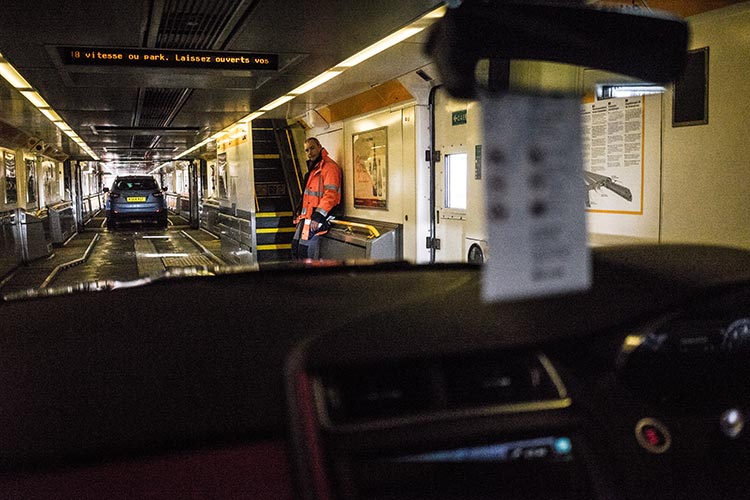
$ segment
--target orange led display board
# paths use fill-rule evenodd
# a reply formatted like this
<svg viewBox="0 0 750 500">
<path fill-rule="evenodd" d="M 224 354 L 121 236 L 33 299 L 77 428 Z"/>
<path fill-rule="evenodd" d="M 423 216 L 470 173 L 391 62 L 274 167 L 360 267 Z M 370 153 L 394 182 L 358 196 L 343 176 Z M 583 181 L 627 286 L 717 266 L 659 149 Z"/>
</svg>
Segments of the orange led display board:
<svg viewBox="0 0 750 500">
<path fill-rule="evenodd" d="M 134 66 L 141 67 L 164 68 L 222 69 L 237 70 L 278 70 L 278 54 L 183 50 L 161 49 L 121 48 L 87 47 L 59 47 L 64 64 L 73 65 Z"/>
</svg>

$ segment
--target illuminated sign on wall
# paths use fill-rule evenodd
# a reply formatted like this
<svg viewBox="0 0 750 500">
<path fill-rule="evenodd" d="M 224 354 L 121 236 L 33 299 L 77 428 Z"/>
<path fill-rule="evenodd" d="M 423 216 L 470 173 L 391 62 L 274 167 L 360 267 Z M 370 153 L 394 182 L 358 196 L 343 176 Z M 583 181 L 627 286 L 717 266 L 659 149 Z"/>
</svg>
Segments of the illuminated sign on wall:
<svg viewBox="0 0 750 500">
<path fill-rule="evenodd" d="M 467 124 L 467 109 L 452 112 L 452 126 L 462 125 L 463 124 Z"/>
<path fill-rule="evenodd" d="M 77 65 L 134 66 L 142 67 L 167 68 L 219 69 L 244 70 L 278 70 L 278 54 L 271 54 L 183 50 L 161 49 L 82 47 L 61 47 L 60 51 L 64 64 Z"/>
</svg>

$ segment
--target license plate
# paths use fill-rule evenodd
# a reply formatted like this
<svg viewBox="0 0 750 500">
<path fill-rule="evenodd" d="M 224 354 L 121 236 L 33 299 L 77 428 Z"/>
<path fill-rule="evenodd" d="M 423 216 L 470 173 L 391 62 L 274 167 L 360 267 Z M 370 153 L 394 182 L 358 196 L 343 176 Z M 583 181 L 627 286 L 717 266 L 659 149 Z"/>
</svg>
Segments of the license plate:
<svg viewBox="0 0 750 500">
<path fill-rule="evenodd" d="M 144 202 L 146 201 L 146 197 L 138 196 L 140 197 L 127 197 L 127 202 Z"/>
</svg>

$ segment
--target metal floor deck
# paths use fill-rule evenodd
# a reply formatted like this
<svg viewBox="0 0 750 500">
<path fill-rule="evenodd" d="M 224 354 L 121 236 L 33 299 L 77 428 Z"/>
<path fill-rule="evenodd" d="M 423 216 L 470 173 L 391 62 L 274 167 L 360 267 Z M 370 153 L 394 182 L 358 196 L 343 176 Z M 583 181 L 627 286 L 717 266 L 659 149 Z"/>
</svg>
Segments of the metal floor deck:
<svg viewBox="0 0 750 500">
<path fill-rule="evenodd" d="M 91 219 L 85 226 L 85 230 L 74 235 L 62 246 L 53 248 L 52 255 L 20 266 L 0 282 L 0 295 L 5 296 L 22 294 L 26 290 L 75 286 L 81 283 L 108 281 L 128 281 L 161 272 L 168 268 L 218 265 L 223 264 L 219 238 L 201 229 L 191 229 L 187 220 L 177 215 L 170 215 L 168 229 L 160 229 L 153 226 L 141 225 L 125 226 L 113 231 L 105 229 L 103 212 Z"/>
</svg>

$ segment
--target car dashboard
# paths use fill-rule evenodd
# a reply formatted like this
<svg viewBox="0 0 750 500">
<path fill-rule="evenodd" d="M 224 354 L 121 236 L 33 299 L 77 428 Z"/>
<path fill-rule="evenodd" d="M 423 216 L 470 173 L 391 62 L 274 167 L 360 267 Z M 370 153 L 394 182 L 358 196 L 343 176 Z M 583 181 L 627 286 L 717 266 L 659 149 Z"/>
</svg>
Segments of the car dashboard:
<svg viewBox="0 0 750 500">
<path fill-rule="evenodd" d="M 560 499 L 741 498 L 747 495 L 750 441 L 744 425 L 750 410 L 750 251 L 693 245 L 643 245 L 593 249 L 593 286 L 586 292 L 494 304 L 481 301 L 481 267 L 468 265 L 412 266 L 398 263 L 348 267 L 322 267 L 158 280 L 146 286 L 91 293 L 49 296 L 1 304 L 7 318 L 19 318 L 1 336 L 0 486 L 0 498 L 40 498 L 53 487 L 71 498 L 95 498 L 100 491 L 119 492 L 118 498 L 145 498 L 147 491 L 121 479 L 136 466 L 146 481 L 171 485 L 160 473 L 185 470 L 190 460 L 223 470 L 209 481 L 199 473 L 189 475 L 177 486 L 159 490 L 162 498 Z M 164 456 L 175 462 L 163 468 Z"/>
</svg>

